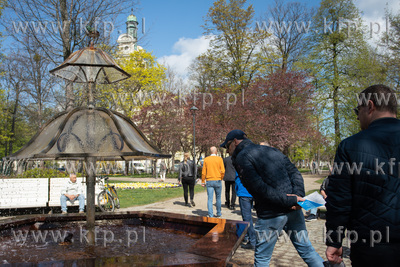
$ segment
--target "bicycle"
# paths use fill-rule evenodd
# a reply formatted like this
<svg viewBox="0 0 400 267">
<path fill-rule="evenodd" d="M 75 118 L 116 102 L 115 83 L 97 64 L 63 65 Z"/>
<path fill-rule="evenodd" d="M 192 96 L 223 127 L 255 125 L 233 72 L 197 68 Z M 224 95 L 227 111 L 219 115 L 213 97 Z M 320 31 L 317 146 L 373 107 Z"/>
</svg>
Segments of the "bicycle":
<svg viewBox="0 0 400 267">
<path fill-rule="evenodd" d="M 98 205 L 101 211 L 106 212 L 110 211 L 111 212 L 115 210 L 115 208 L 119 209 L 120 207 L 120 203 L 117 192 L 116 191 L 115 186 L 110 186 L 106 181 L 110 178 L 101 176 L 97 178 L 97 182 L 101 185 L 104 186 L 104 190 L 103 190 L 99 193 L 97 198 L 98 202 Z"/>
</svg>

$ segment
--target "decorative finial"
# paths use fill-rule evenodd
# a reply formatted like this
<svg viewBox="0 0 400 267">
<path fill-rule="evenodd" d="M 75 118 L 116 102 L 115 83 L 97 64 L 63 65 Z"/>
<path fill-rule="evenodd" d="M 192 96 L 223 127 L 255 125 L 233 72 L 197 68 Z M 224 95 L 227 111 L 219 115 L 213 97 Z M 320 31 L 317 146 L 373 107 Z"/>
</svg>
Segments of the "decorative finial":
<svg viewBox="0 0 400 267">
<path fill-rule="evenodd" d="M 99 38 L 100 34 L 96 29 L 89 25 L 87 25 L 86 28 L 86 34 L 90 39 L 90 47 L 94 47 L 93 46 L 95 42 Z"/>
</svg>

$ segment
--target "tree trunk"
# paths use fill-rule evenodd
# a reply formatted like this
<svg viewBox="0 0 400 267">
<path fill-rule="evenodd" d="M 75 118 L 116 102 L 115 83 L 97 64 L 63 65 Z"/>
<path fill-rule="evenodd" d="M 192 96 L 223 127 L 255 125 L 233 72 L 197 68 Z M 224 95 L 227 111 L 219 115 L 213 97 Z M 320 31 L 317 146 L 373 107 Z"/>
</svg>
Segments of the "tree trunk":
<svg viewBox="0 0 400 267">
<path fill-rule="evenodd" d="M 17 111 L 19 103 L 19 96 L 20 94 L 19 85 L 17 84 L 16 96 L 15 103 L 12 115 L 12 119 L 10 135 L 9 148 L 8 146 L 9 152 L 8 154 L 12 154 L 13 150 L 13 140 L 15 137 L 15 126 L 17 115 Z"/>
<path fill-rule="evenodd" d="M 339 110 L 339 75 L 337 59 L 338 53 L 337 55 L 336 46 L 335 44 L 333 51 L 333 66 L 334 70 L 333 89 L 333 103 L 334 119 L 335 139 L 335 147 L 338 147 L 339 144 L 341 139 L 340 129 Z"/>
<path fill-rule="evenodd" d="M 127 176 L 128 176 L 130 172 L 129 167 L 129 161 L 125 161 L 125 166 L 124 175 Z"/>
<path fill-rule="evenodd" d="M 70 29 L 71 22 L 69 18 L 67 3 L 67 0 L 60 0 L 60 7 L 61 19 L 63 24 L 61 36 L 63 48 L 63 54 L 64 62 L 71 54 L 71 50 L 70 46 L 71 42 L 71 38 L 69 29 Z M 73 109 L 73 90 L 72 83 L 67 81 L 65 90 L 66 102 L 66 110 L 68 111 Z"/>
</svg>

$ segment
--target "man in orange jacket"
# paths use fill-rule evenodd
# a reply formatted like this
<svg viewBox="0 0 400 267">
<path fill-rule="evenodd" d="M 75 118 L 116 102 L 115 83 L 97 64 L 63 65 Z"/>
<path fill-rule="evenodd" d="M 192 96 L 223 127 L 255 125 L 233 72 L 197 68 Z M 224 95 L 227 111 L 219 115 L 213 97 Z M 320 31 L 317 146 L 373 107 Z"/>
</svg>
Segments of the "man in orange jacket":
<svg viewBox="0 0 400 267">
<path fill-rule="evenodd" d="M 217 156 L 217 148 L 214 146 L 210 148 L 211 155 L 205 158 L 204 160 L 202 172 L 202 187 L 206 186 L 207 188 L 208 201 L 207 205 L 208 209 L 208 217 L 214 217 L 213 210 L 213 196 L 214 190 L 216 195 L 216 200 L 217 212 L 216 217 L 221 217 L 221 204 L 222 180 L 224 176 L 225 172 L 223 161 L 221 157 Z"/>
</svg>

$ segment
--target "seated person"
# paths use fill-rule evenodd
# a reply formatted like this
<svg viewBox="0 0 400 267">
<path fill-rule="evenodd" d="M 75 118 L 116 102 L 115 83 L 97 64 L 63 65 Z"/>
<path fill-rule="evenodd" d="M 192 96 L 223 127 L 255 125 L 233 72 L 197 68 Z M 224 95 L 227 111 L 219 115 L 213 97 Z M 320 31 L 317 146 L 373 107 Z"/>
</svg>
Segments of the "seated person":
<svg viewBox="0 0 400 267">
<path fill-rule="evenodd" d="M 77 183 L 77 178 L 75 174 L 70 174 L 70 180 L 66 183 L 64 187 L 61 191 L 61 195 L 60 199 L 62 214 L 67 214 L 67 200 L 71 202 L 72 204 L 75 200 L 79 200 L 79 213 L 84 213 L 85 199 L 83 192 L 83 189 L 81 183 Z"/>
</svg>

